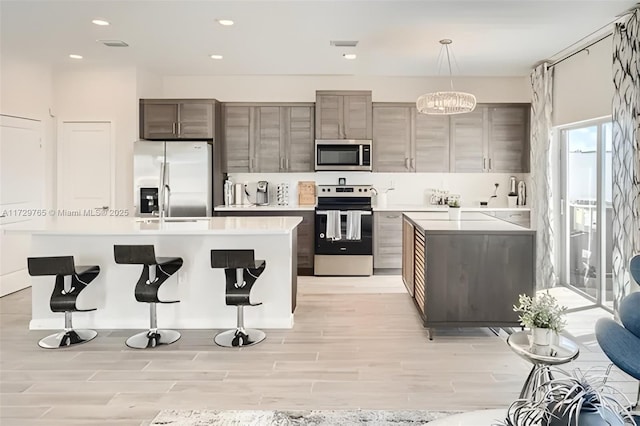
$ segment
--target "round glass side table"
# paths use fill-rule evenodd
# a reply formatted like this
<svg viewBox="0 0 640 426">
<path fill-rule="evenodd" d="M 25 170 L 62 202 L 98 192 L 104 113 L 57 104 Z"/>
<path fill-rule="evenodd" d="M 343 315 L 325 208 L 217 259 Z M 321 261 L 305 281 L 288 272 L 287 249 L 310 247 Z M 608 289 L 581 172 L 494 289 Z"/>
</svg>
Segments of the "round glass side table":
<svg viewBox="0 0 640 426">
<path fill-rule="evenodd" d="M 507 342 L 510 348 L 518 355 L 529 362 L 534 364 L 524 384 L 519 398 L 529 398 L 540 385 L 553 378 L 550 371 L 549 366 L 565 364 L 575 359 L 579 356 L 579 348 L 577 344 L 568 338 L 560 336 L 549 345 L 545 346 L 535 345 L 531 343 L 532 339 L 529 332 L 520 331 L 512 334 L 508 337 Z"/>
</svg>

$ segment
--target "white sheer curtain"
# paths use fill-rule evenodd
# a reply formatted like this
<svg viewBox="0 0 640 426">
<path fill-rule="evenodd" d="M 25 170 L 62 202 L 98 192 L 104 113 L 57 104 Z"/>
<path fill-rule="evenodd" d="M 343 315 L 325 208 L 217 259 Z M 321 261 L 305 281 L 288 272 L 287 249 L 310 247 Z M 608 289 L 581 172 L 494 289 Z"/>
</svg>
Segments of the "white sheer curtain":
<svg viewBox="0 0 640 426">
<path fill-rule="evenodd" d="M 640 9 L 635 9 L 623 23 L 616 24 L 613 36 L 613 73 L 614 93 L 612 106 L 613 126 L 613 162 L 612 166 L 613 176 L 613 249 L 612 258 L 614 299 L 614 309 L 617 311 L 621 299 L 630 292 L 629 260 L 633 254 L 640 252 L 640 116 Z"/>
<path fill-rule="evenodd" d="M 553 287 L 556 283 L 556 276 L 553 263 L 554 257 L 554 230 L 551 176 L 551 158 L 550 153 L 552 121 L 552 98 L 553 78 L 552 71 L 546 62 L 537 66 L 531 74 L 532 100 L 531 131 L 531 178 L 533 203 L 532 212 L 537 234 L 536 245 L 536 286 L 537 290 Z"/>
</svg>

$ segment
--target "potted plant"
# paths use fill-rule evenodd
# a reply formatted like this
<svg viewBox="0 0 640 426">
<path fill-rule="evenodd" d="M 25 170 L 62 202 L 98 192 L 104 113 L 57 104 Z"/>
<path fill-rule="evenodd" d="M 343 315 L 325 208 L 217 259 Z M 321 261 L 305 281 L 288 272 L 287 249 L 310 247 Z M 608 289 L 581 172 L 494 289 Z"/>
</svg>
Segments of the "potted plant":
<svg viewBox="0 0 640 426">
<path fill-rule="evenodd" d="M 614 388 L 605 384 L 606 376 L 595 376 L 581 373 L 578 369 L 573 375 L 557 368 L 552 368 L 555 377 L 542 384 L 533 394 L 531 399 L 518 399 L 511 404 L 507 411 L 507 418 L 500 424 L 508 426 L 591 426 L 609 425 L 613 426 L 636 425 L 632 415 L 626 407 L 630 405 L 625 395 Z M 620 401 L 624 401 L 627 405 L 623 405 Z"/>
<path fill-rule="evenodd" d="M 550 345 L 553 334 L 558 334 L 567 323 L 563 320 L 563 316 L 568 307 L 558 305 L 557 300 L 548 291 L 539 294 L 532 298 L 524 294 L 519 295 L 519 305 L 513 307 L 514 311 L 521 313 L 519 317 L 520 324 L 531 329 L 532 337 L 532 343 L 536 345 L 545 346 Z"/>
<path fill-rule="evenodd" d="M 451 198 L 448 200 L 449 212 L 449 216 L 450 220 L 455 220 L 459 221 L 461 217 L 461 213 L 459 201 L 457 198 Z"/>
</svg>

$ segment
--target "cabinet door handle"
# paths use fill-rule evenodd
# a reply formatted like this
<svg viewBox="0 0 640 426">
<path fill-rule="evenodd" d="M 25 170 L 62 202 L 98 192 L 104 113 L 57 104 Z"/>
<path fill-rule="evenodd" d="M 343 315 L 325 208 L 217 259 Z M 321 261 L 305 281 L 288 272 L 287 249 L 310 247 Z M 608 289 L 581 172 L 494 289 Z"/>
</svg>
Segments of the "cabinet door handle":
<svg viewBox="0 0 640 426">
<path fill-rule="evenodd" d="M 483 157 L 483 170 L 484 170 L 488 169 L 486 167 L 486 159 L 487 158 Z"/>
<path fill-rule="evenodd" d="M 493 159 L 489 158 L 489 171 L 493 170 L 492 169 L 492 160 Z"/>
<path fill-rule="evenodd" d="M 249 163 L 249 170 L 252 171 L 253 171 L 254 167 L 254 159 L 252 158 L 250 158 Z"/>
<path fill-rule="evenodd" d="M 401 217 L 398 215 L 387 215 L 384 217 L 391 219 L 395 219 Z"/>
<path fill-rule="evenodd" d="M 176 134 L 176 124 L 178 123 L 174 122 L 172 124 L 172 134 Z"/>
<path fill-rule="evenodd" d="M 182 129 L 181 122 L 177 122 L 178 135 L 179 134 L 183 133 L 182 132 Z"/>
<path fill-rule="evenodd" d="M 285 158 L 285 165 L 286 170 L 289 170 L 289 159 L 287 158 Z"/>
<path fill-rule="evenodd" d="M 409 158 L 405 158 L 405 168 L 409 170 L 410 170 L 410 160 Z"/>
<path fill-rule="evenodd" d="M 411 163 L 411 170 L 414 170 L 415 172 L 415 158 L 411 158 L 410 165 Z"/>
<path fill-rule="evenodd" d="M 284 168 L 284 158 L 280 158 L 280 170 L 283 170 Z"/>
</svg>

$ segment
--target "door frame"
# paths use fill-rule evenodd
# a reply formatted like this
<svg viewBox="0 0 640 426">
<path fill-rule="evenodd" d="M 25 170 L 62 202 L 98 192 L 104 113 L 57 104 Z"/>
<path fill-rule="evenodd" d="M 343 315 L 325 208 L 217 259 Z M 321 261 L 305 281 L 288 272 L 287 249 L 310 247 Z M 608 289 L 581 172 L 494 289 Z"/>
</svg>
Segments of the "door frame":
<svg viewBox="0 0 640 426">
<path fill-rule="evenodd" d="M 612 116 L 605 116 L 556 127 L 556 133 L 559 143 L 559 179 L 560 183 L 558 200 L 560 209 L 560 233 L 559 284 L 583 296 L 591 304 L 579 308 L 571 309 L 570 312 L 598 307 L 613 313 L 612 309 L 605 305 L 603 296 L 606 291 L 606 274 L 605 243 L 606 219 L 604 178 L 606 154 L 602 148 L 606 148 L 604 138 L 603 125 L 612 121 Z M 596 237 L 596 255 L 598 262 L 597 286 L 598 290 L 596 298 L 569 284 L 569 256 L 570 242 L 566 231 L 569 225 L 568 192 L 568 172 L 567 131 L 593 126 L 597 127 L 596 168 L 596 195 L 597 199 L 596 206 L 596 215 L 598 222 Z"/>
<path fill-rule="evenodd" d="M 64 173 L 63 161 L 62 159 L 65 152 L 64 139 L 64 125 L 68 123 L 78 123 L 82 124 L 93 123 L 108 123 L 110 126 L 109 168 L 110 172 L 110 182 L 109 209 L 115 209 L 115 186 L 116 182 L 115 173 L 115 124 L 113 119 L 78 120 L 64 119 L 59 118 L 57 122 L 56 159 L 55 158 L 56 170 L 55 176 L 56 182 L 56 195 L 55 199 L 56 205 L 56 211 L 63 204 L 62 189 Z"/>
</svg>

